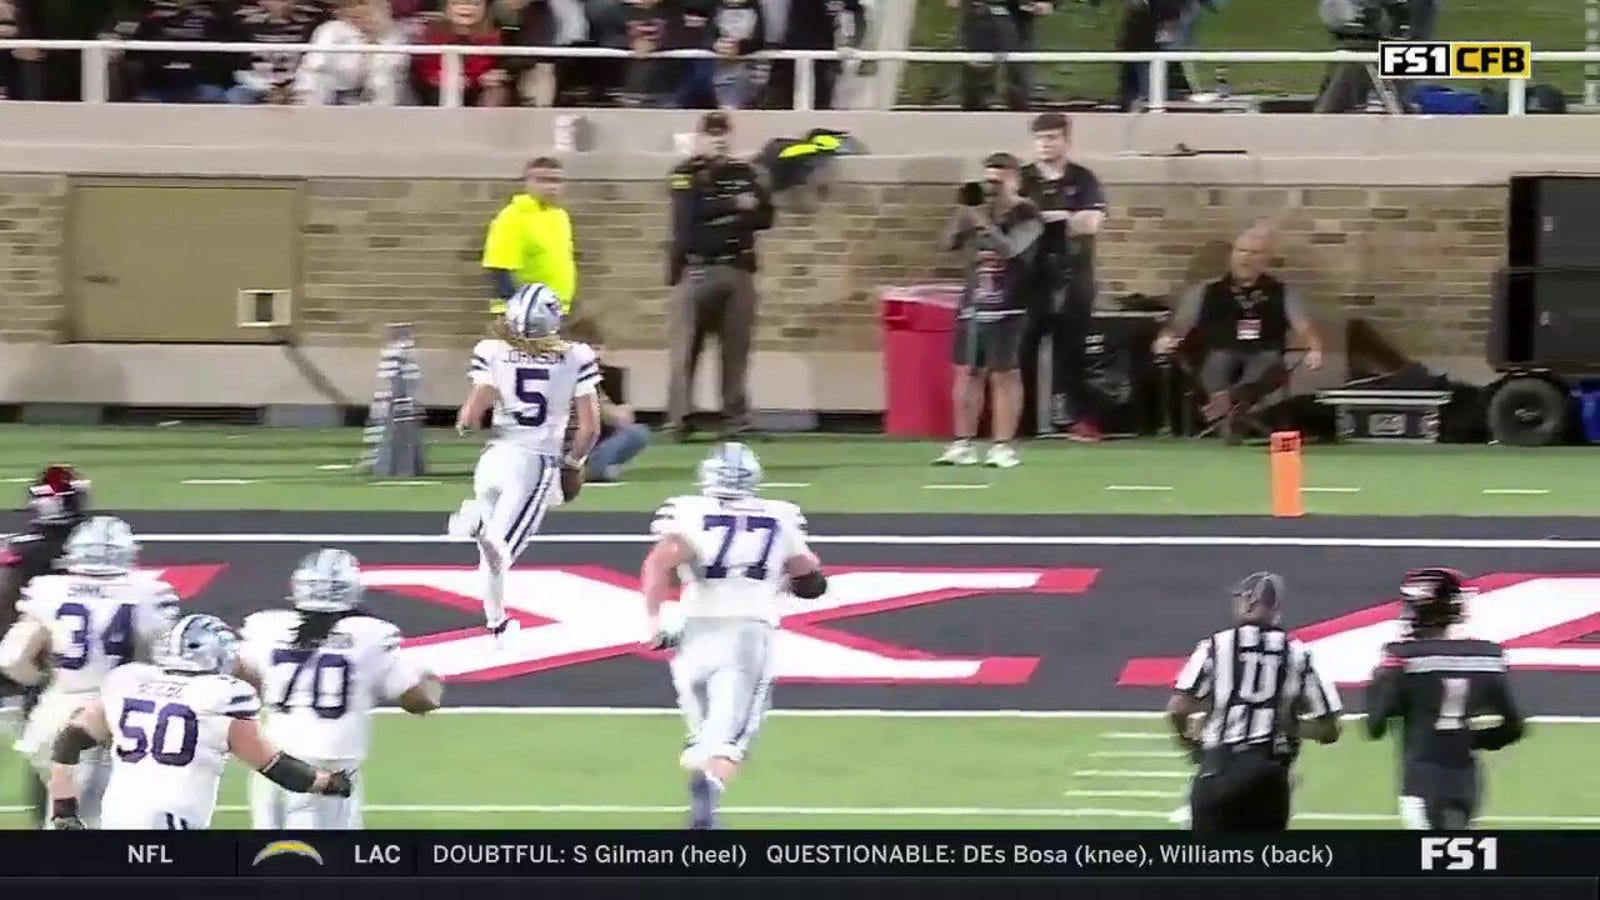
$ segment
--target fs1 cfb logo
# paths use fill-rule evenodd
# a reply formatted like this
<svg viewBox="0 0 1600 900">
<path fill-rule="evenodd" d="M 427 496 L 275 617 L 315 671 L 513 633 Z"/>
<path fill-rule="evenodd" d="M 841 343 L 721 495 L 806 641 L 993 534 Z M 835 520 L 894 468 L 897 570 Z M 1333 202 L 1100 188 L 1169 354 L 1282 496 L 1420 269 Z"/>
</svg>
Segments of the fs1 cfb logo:
<svg viewBox="0 0 1600 900">
<path fill-rule="evenodd" d="M 1386 79 L 1458 78 L 1504 78 L 1527 79 L 1531 73 L 1531 44 L 1526 42 L 1381 42 L 1379 46 L 1379 75 Z"/>
<path fill-rule="evenodd" d="M 1421 842 L 1421 870 L 1429 871 L 1467 872 L 1472 871 L 1496 871 L 1498 866 L 1498 846 L 1496 837 L 1422 837 Z"/>
</svg>

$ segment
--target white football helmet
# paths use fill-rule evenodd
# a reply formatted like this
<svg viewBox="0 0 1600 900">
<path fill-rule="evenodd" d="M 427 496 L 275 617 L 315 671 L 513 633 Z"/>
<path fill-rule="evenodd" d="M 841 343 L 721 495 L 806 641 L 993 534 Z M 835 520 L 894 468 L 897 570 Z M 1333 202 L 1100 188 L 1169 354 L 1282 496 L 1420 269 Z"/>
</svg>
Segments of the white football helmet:
<svg viewBox="0 0 1600 900">
<path fill-rule="evenodd" d="M 70 534 L 64 546 L 62 560 L 68 572 L 74 574 L 98 576 L 113 576 L 126 574 L 134 568 L 138 560 L 139 546 L 130 527 L 122 520 L 114 516 L 96 516 L 78 525 Z"/>
<path fill-rule="evenodd" d="M 291 578 L 291 600 L 295 608 L 302 611 L 326 613 L 351 611 L 360 604 L 364 590 L 361 580 L 359 561 L 351 554 L 342 550 L 326 548 L 308 555 L 301 560 Z"/>
<path fill-rule="evenodd" d="M 228 625 L 217 617 L 203 614 L 192 614 L 180 618 L 167 635 L 157 660 L 166 670 L 196 673 L 232 673 L 238 653 L 239 638 Z"/>
<path fill-rule="evenodd" d="M 519 288 L 507 302 L 504 318 L 512 333 L 528 338 L 546 337 L 558 333 L 562 322 L 561 301 L 554 291 L 541 283 L 530 283 Z"/>
<path fill-rule="evenodd" d="M 734 498 L 748 496 L 755 493 L 761 482 L 763 474 L 759 460 L 754 452 L 744 444 L 737 442 L 724 442 L 699 465 L 699 479 L 702 493 L 714 497 Z"/>
</svg>

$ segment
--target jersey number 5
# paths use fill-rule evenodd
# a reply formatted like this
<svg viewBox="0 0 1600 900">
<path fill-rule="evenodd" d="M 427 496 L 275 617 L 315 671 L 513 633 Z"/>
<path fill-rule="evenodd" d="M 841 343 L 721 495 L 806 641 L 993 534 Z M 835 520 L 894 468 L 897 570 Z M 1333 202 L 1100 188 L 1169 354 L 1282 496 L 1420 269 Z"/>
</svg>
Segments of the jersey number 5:
<svg viewBox="0 0 1600 900">
<path fill-rule="evenodd" d="M 707 579 L 721 579 L 729 576 L 730 570 L 728 555 L 737 536 L 742 533 L 759 533 L 761 537 L 760 554 L 756 561 L 743 567 L 739 575 L 754 580 L 766 580 L 769 557 L 777 535 L 778 523 L 774 518 L 761 516 L 705 515 L 703 525 L 707 531 L 718 529 L 722 531 L 719 547 L 712 562 L 705 566 L 704 574 Z"/>
<path fill-rule="evenodd" d="M 549 381 L 550 370 L 546 368 L 530 367 L 521 367 L 514 371 L 516 397 L 528 410 L 513 413 L 513 418 L 520 426 L 535 427 L 541 426 L 546 422 L 548 414 L 548 400 L 540 388 L 542 384 Z"/>
</svg>

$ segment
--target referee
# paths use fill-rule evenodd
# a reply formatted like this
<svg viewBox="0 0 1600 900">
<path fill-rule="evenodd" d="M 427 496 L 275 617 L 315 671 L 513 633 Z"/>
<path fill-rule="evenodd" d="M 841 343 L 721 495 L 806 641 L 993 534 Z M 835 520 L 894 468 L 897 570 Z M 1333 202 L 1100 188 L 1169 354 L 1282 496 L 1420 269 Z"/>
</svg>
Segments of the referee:
<svg viewBox="0 0 1600 900">
<path fill-rule="evenodd" d="M 1281 628 L 1281 604 L 1286 592 L 1283 578 L 1271 572 L 1257 572 L 1242 580 L 1232 591 L 1235 625 L 1201 640 L 1179 675 L 1167 710 L 1173 732 L 1201 766 L 1191 788 L 1190 812 L 1194 832 L 1216 834 L 1286 831 L 1290 815 L 1291 769 L 1303 737 L 1329 745 L 1338 739 L 1341 704 L 1335 687 L 1319 674 L 1308 648 Z M 1190 718 L 1204 713 L 1197 730 Z"/>
</svg>

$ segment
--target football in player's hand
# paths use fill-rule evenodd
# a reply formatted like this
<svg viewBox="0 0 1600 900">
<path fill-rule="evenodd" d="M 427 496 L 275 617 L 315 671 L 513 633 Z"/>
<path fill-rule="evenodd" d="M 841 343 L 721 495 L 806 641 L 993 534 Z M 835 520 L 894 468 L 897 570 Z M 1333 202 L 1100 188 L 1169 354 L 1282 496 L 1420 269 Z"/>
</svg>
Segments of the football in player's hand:
<svg viewBox="0 0 1600 900">
<path fill-rule="evenodd" d="M 584 483 L 584 470 L 580 467 L 564 467 L 560 471 L 560 482 L 564 499 L 569 502 L 578 496 Z"/>
</svg>

